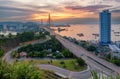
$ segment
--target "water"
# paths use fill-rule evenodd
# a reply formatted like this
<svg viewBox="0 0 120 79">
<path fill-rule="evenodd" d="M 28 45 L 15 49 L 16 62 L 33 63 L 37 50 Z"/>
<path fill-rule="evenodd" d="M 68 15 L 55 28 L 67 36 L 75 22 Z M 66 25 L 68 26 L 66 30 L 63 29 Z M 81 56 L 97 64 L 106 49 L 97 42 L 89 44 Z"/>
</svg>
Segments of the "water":
<svg viewBox="0 0 120 79">
<path fill-rule="evenodd" d="M 90 24 L 89 25 L 87 24 L 78 24 L 80 25 L 76 24 L 78 25 L 71 25 L 71 27 L 61 27 L 59 28 L 64 28 L 67 30 L 59 32 L 56 30 L 55 29 L 55 33 L 59 34 L 63 36 L 72 37 L 77 39 L 78 40 L 87 40 L 91 41 L 92 40 L 99 41 L 99 37 L 94 38 L 96 37 L 92 34 L 99 34 L 99 25 L 95 24 L 97 25 L 93 24 L 94 25 Z M 114 32 L 120 32 L 120 24 L 115 24 L 117 25 L 112 25 L 111 36 L 112 41 L 120 41 L 120 34 L 116 34 L 118 35 L 116 37 Z M 78 33 L 83 33 L 84 35 L 85 36 L 81 36 L 81 37 L 76 34 L 80 34 Z M 50 28 L 58 29 L 58 27 L 52 27 Z"/>
</svg>

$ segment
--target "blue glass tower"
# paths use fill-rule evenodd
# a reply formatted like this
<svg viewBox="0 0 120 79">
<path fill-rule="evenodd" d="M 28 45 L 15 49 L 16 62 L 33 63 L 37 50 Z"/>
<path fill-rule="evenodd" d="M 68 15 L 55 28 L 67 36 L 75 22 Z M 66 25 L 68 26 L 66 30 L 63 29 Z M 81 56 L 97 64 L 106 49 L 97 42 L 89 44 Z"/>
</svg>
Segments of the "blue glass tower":
<svg viewBox="0 0 120 79">
<path fill-rule="evenodd" d="M 100 45 L 107 45 L 111 43 L 111 12 L 110 14 L 109 10 L 103 10 L 100 14 Z"/>
</svg>

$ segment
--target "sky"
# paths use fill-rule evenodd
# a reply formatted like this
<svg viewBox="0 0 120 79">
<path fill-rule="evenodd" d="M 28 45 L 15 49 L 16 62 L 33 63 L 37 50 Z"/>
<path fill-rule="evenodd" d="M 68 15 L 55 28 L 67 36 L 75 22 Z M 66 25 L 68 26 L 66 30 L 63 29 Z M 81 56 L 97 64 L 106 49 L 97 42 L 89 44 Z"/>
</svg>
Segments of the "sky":
<svg viewBox="0 0 120 79">
<path fill-rule="evenodd" d="M 80 23 L 97 23 L 99 19 L 99 12 L 100 12 L 104 9 L 110 9 L 110 10 L 112 14 L 112 22 L 116 23 L 120 23 L 120 0 L 0 0 L 0 22 L 7 21 L 35 21 L 40 22 L 41 20 L 41 19 L 45 22 L 46 22 L 48 18 L 48 14 L 50 13 L 51 14 L 51 18 L 53 22 L 67 23 L 71 23 L 75 24 Z"/>
</svg>

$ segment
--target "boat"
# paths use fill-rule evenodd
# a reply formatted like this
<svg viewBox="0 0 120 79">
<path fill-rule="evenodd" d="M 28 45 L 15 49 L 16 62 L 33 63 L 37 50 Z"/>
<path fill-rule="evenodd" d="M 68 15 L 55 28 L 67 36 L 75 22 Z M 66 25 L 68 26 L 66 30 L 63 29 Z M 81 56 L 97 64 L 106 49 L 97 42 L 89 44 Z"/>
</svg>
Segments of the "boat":
<svg viewBox="0 0 120 79">
<path fill-rule="evenodd" d="M 80 37 L 83 37 L 85 35 L 82 33 L 76 34 Z"/>
<path fill-rule="evenodd" d="M 99 37 L 99 34 L 93 33 L 92 35 Z"/>
<path fill-rule="evenodd" d="M 100 36 L 99 35 L 99 34 L 94 33 L 91 35 L 95 36 L 95 39 Z"/>
<path fill-rule="evenodd" d="M 62 28 L 58 28 L 59 33 L 61 31 L 67 30 L 65 28 L 61 29 Z"/>
<path fill-rule="evenodd" d="M 53 27 L 70 27 L 70 25 L 68 24 L 56 24 L 58 25 L 53 25 Z"/>
</svg>

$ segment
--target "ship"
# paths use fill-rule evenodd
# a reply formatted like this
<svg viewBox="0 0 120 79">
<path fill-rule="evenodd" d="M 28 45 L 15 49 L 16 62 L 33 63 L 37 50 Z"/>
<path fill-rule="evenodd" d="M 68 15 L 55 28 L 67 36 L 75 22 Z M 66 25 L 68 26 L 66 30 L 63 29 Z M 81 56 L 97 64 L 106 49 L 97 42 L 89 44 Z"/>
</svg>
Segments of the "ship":
<svg viewBox="0 0 120 79">
<path fill-rule="evenodd" d="M 58 32 L 66 30 L 65 28 L 61 29 L 62 28 L 58 28 Z"/>
<path fill-rule="evenodd" d="M 85 35 L 82 33 L 76 34 L 80 37 L 83 37 Z"/>
</svg>

